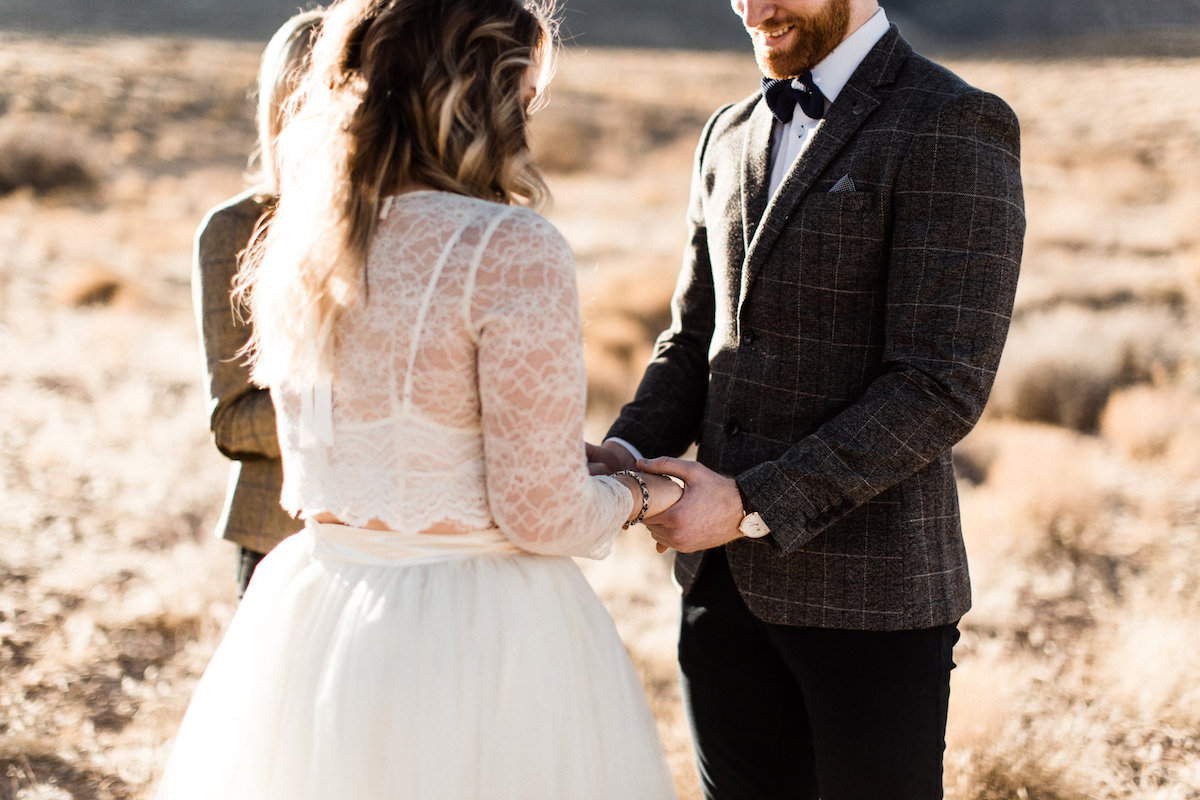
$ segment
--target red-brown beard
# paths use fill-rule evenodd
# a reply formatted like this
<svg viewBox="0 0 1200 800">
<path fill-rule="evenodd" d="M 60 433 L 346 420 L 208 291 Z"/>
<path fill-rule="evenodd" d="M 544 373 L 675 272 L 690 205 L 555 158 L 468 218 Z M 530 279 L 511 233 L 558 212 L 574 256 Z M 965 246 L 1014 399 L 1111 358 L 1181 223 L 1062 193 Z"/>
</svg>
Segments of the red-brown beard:
<svg viewBox="0 0 1200 800">
<path fill-rule="evenodd" d="M 758 28 L 779 27 L 794 24 L 796 28 L 795 44 L 783 51 L 769 50 L 760 46 L 759 40 L 752 35 L 756 59 L 763 74 L 769 77 L 782 79 L 796 76 L 820 63 L 848 36 L 851 12 L 849 0 L 830 0 L 823 8 L 808 17 L 775 17 L 762 24 Z"/>
</svg>

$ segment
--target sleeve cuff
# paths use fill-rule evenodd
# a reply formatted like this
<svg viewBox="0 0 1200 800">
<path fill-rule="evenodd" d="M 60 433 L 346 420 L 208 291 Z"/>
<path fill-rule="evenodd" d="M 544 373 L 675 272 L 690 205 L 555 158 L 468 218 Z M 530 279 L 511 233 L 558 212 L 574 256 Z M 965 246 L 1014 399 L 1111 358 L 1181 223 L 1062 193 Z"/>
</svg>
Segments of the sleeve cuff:
<svg viewBox="0 0 1200 800">
<path fill-rule="evenodd" d="M 643 457 L 642 453 L 633 445 L 625 440 L 618 437 L 610 437 L 605 439 L 605 443 L 613 442 L 621 446 L 629 452 L 633 456 L 635 460 L 641 460 Z"/>
</svg>

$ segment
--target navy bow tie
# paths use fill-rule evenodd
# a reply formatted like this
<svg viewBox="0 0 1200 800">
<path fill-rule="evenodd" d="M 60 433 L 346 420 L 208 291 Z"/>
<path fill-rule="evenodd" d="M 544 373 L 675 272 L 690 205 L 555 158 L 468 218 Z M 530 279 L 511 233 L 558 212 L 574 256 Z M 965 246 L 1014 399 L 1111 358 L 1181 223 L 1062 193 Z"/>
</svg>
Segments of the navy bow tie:
<svg viewBox="0 0 1200 800">
<path fill-rule="evenodd" d="M 762 90 L 764 98 L 773 115 L 781 122 L 786 123 L 791 121 L 794 113 L 794 108 L 798 104 L 805 115 L 817 121 L 824 116 L 826 99 L 814 82 L 810 71 L 806 70 L 794 79 L 772 79 L 764 77 L 762 81 Z"/>
</svg>

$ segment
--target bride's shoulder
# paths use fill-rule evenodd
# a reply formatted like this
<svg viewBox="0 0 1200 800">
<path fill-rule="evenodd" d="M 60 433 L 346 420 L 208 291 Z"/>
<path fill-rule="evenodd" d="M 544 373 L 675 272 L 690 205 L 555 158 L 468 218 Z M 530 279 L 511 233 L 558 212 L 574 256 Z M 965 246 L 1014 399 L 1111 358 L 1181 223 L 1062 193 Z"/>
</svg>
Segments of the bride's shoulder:
<svg viewBox="0 0 1200 800">
<path fill-rule="evenodd" d="M 538 212 L 523 206 L 506 205 L 495 201 L 442 191 L 426 190 L 389 198 L 380 219 L 387 219 L 392 200 L 414 203 L 413 210 L 425 218 L 442 218 L 468 221 L 468 226 L 480 226 L 491 231 L 493 236 L 524 238 L 532 243 L 542 242 L 556 246 L 565 245 L 565 239 L 556 227 Z"/>
<path fill-rule="evenodd" d="M 498 209 L 493 217 L 492 224 L 494 231 L 491 238 L 491 244 L 498 246 L 512 245 L 525 248 L 527 252 L 540 254 L 544 256 L 555 254 L 570 259 L 571 253 L 568 243 L 558 228 L 538 212 L 525 207 L 493 205 Z"/>
<path fill-rule="evenodd" d="M 481 289 L 503 287 L 506 294 L 516 290 L 518 294 L 543 292 L 549 287 L 561 287 L 574 284 L 575 260 L 567 241 L 555 226 L 535 211 L 524 207 L 498 206 L 485 228 L 481 247 L 475 260 L 475 284 Z"/>
<path fill-rule="evenodd" d="M 540 269 L 574 269 L 574 255 L 565 238 L 556 226 L 535 210 L 522 206 L 508 205 L 489 200 L 441 191 L 425 191 L 397 196 L 395 205 L 388 203 L 380 217 L 384 221 L 378 230 L 381 240 L 388 241 L 396 235 L 410 241 L 414 230 L 436 231 L 435 237 L 455 231 L 454 240 L 462 252 L 475 254 L 469 260 L 477 271 L 489 272 L 536 267 Z M 402 209 L 401 214 L 387 212 Z"/>
</svg>

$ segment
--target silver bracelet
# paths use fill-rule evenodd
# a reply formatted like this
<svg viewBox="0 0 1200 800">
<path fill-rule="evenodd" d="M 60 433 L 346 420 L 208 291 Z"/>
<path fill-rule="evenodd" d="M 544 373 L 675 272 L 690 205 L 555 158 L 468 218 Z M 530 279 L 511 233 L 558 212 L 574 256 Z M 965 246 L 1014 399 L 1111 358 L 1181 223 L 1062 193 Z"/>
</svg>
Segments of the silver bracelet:
<svg viewBox="0 0 1200 800">
<path fill-rule="evenodd" d="M 633 525 L 641 523 L 645 517 L 648 511 L 650 498 L 648 486 L 640 474 L 632 470 L 626 469 L 614 472 L 614 476 L 626 475 L 631 477 L 637 482 L 640 487 L 642 496 L 642 506 L 640 511 L 636 518 L 628 521 L 623 524 L 622 529 L 627 529 Z"/>
</svg>

